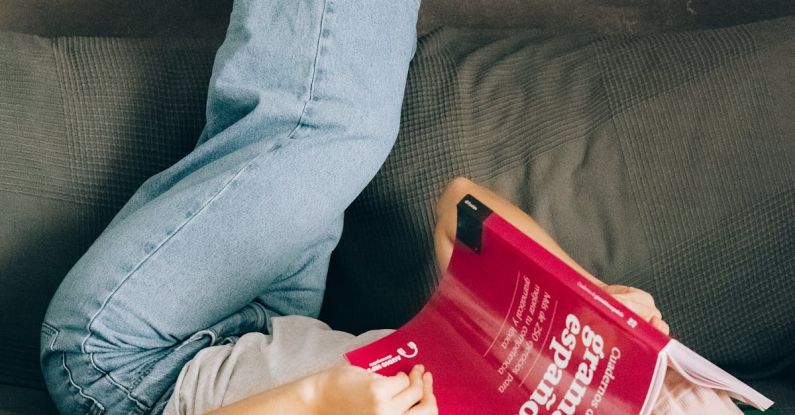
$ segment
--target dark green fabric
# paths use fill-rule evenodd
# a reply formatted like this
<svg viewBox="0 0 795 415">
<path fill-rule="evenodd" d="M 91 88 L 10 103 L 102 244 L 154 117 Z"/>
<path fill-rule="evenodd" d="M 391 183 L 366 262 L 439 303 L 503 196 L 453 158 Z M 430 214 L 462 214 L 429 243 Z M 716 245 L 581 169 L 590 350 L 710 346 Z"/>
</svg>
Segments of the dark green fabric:
<svg viewBox="0 0 795 415">
<path fill-rule="evenodd" d="M 436 284 L 430 235 L 434 201 L 445 182 L 457 175 L 466 175 L 502 192 L 536 217 L 576 259 L 608 281 L 637 285 L 654 293 L 679 338 L 722 365 L 744 375 L 761 376 L 783 370 L 795 355 L 794 200 L 795 18 L 723 30 L 639 37 L 553 36 L 535 32 L 437 31 L 422 39 L 411 69 L 399 141 L 379 175 L 347 212 L 343 238 L 333 260 L 324 315 L 335 327 L 352 330 L 400 325 L 421 307 Z M 39 324 L 49 297 L 63 276 L 141 181 L 188 153 L 199 134 L 212 59 L 217 43 L 183 40 L 128 40 L 85 38 L 44 39 L 0 33 L 0 384 L 42 389 L 37 361 Z M 783 413 L 795 413 L 795 385 L 787 379 L 760 380 L 759 387 L 781 401 Z"/>
<path fill-rule="evenodd" d="M 37 359 L 40 324 L 50 298 L 65 274 L 139 185 L 148 177 L 173 163 L 192 148 L 203 126 L 203 114 L 211 66 L 217 43 L 188 40 L 129 40 L 78 38 L 45 39 L 0 32 L 0 384 L 44 389 Z"/>
<path fill-rule="evenodd" d="M 743 412 L 746 415 L 780 415 L 781 413 L 778 409 L 772 408 L 770 410 L 766 411 L 761 411 L 754 409 L 744 409 Z"/>
<path fill-rule="evenodd" d="M 795 175 L 794 106 L 795 20 L 782 20 L 723 30 L 637 37 L 551 36 L 530 32 L 441 31 L 423 39 L 411 71 L 399 140 L 381 172 L 348 211 L 343 237 L 333 262 L 325 315 L 335 326 L 351 330 L 400 325 L 422 306 L 435 284 L 431 240 L 434 201 L 446 181 L 460 174 L 497 189 L 533 215 L 582 264 L 609 282 L 635 285 L 652 292 L 679 339 L 726 368 L 750 377 L 791 370 L 795 349 Z M 774 397 L 795 412 L 795 386 L 776 389 Z"/>
<path fill-rule="evenodd" d="M 60 216 L 39 214 L 43 211 L 61 209 L 62 203 L 37 196 L 36 190 L 29 190 L 40 183 L 59 183 L 62 177 L 68 177 L 68 169 L 63 167 L 68 161 L 68 150 L 60 136 L 64 130 L 63 107 L 59 97 L 57 69 L 52 54 L 50 41 L 23 36 L 3 35 L 0 45 L 0 320 L 0 382 L 29 386 L 40 386 L 37 361 L 38 339 L 37 319 L 41 318 L 48 299 L 65 271 L 71 266 L 77 255 L 69 235 L 64 235 L 62 229 L 74 229 L 68 215 Z M 64 154 L 56 162 L 39 154 L 48 152 Z M 63 247 L 54 242 L 53 237 L 66 236 Z M 65 255 L 51 255 L 62 251 Z"/>
<path fill-rule="evenodd" d="M 0 384 L 0 415 L 9 415 L 32 414 L 40 415 L 45 414 L 53 414 L 57 413 L 55 407 L 50 401 L 48 394 L 45 390 L 19 387 L 14 387 Z"/>
</svg>

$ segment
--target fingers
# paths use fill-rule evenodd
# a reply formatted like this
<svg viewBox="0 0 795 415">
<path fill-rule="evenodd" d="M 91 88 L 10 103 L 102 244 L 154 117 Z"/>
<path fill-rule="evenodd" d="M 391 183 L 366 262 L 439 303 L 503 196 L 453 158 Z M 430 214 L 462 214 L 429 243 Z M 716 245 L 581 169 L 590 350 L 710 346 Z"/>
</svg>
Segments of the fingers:
<svg viewBox="0 0 795 415">
<path fill-rule="evenodd" d="M 621 295 L 631 299 L 636 302 L 652 307 L 656 307 L 653 296 L 649 293 L 638 288 L 620 285 L 610 285 L 604 288 L 608 291 L 607 292 L 615 296 Z"/>
<path fill-rule="evenodd" d="M 423 393 L 422 400 L 415 406 L 405 413 L 407 415 L 438 415 L 438 408 L 435 396 L 433 392 L 433 377 L 430 372 L 426 372 L 422 378 L 423 382 Z"/>
<path fill-rule="evenodd" d="M 611 285 L 606 287 L 606 291 L 612 295 L 623 304 L 647 321 L 650 321 L 654 316 L 661 318 L 661 312 L 656 308 L 654 300 L 651 294 L 637 288 L 618 285 Z"/>
<path fill-rule="evenodd" d="M 412 370 L 408 376 L 409 377 L 410 385 L 395 396 L 392 402 L 396 413 L 405 413 L 423 398 L 424 386 L 423 377 L 425 373 L 425 368 L 421 365 L 416 365 Z"/>
<path fill-rule="evenodd" d="M 655 317 L 661 319 L 662 317 L 661 312 L 656 308 L 643 303 L 637 302 L 633 298 L 622 295 L 619 295 L 614 297 L 617 299 L 628 308 L 637 314 L 646 321 L 649 322 Z"/>
<path fill-rule="evenodd" d="M 670 326 L 664 321 L 660 318 L 655 317 L 650 321 L 653 326 L 665 334 L 668 335 L 670 334 Z"/>
<path fill-rule="evenodd" d="M 395 396 L 410 387 L 411 383 L 409 376 L 401 372 L 394 376 L 380 378 L 374 382 L 374 386 L 384 394 L 381 396 L 391 397 Z"/>
<path fill-rule="evenodd" d="M 623 304 L 666 335 L 670 333 L 670 327 L 662 318 L 661 311 L 656 307 L 655 302 L 651 294 L 642 290 L 636 288 L 619 285 L 606 286 L 606 291 L 612 295 Z"/>
</svg>

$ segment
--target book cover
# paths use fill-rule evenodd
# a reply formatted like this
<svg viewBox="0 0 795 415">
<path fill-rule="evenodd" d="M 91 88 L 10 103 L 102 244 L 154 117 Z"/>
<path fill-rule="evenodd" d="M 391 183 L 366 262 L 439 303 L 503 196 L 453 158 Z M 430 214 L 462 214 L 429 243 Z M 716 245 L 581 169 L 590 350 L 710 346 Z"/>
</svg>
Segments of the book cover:
<svg viewBox="0 0 795 415">
<path fill-rule="evenodd" d="M 467 196 L 459 203 L 456 241 L 449 267 L 433 297 L 415 318 L 393 333 L 373 343 L 345 354 L 350 363 L 384 375 L 406 372 L 421 362 L 434 376 L 440 414 L 645 414 L 650 412 L 668 365 L 677 362 L 688 379 L 715 379 L 707 386 L 733 390 L 735 396 L 763 408 L 773 403 L 653 327 L 576 271 L 471 196 Z"/>
</svg>

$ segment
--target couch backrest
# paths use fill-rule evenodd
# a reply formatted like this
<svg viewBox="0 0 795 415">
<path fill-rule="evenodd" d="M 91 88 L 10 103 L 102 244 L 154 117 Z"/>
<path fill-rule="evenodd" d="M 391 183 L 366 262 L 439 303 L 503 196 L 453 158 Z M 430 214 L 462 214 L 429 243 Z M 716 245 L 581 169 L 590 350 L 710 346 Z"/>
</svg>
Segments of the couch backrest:
<svg viewBox="0 0 795 415">
<path fill-rule="evenodd" d="M 207 85 L 217 42 L 182 40 L 155 41 L 83 38 L 48 39 L 0 32 L 0 203 L 0 383 L 42 387 L 38 366 L 38 341 L 41 320 L 49 300 L 63 277 L 143 180 L 173 163 L 193 148 L 202 128 Z"/>
<path fill-rule="evenodd" d="M 795 67 L 791 19 L 720 31 L 646 37 L 549 36 L 530 31 L 512 32 L 442 30 L 422 39 L 411 69 L 399 141 L 381 172 L 347 212 L 343 238 L 334 257 L 323 316 L 336 327 L 353 331 L 403 324 L 426 301 L 436 283 L 430 237 L 434 199 L 448 179 L 463 174 L 498 190 L 535 216 L 579 262 L 610 282 L 637 285 L 654 293 L 678 336 L 698 351 L 739 373 L 758 374 L 779 370 L 794 356 L 795 274 L 795 193 L 793 189 L 793 86 L 785 69 Z M 65 273 L 144 178 L 168 166 L 191 149 L 202 127 L 206 89 L 216 43 L 211 41 L 74 38 L 45 39 L 2 32 L 0 42 L 0 383 L 42 387 L 37 365 L 39 324 L 48 300 Z"/>
</svg>

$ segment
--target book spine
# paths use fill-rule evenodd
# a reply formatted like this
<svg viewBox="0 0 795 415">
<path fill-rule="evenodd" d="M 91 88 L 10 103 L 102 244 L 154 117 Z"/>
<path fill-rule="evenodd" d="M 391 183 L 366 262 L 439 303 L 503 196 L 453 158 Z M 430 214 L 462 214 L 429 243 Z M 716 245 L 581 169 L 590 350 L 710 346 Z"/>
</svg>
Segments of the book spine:
<svg viewBox="0 0 795 415">
<path fill-rule="evenodd" d="M 494 212 L 471 195 L 467 194 L 457 205 L 457 220 L 456 239 L 468 247 L 476 253 L 480 253 L 482 245 L 483 224 L 490 216 Z"/>
</svg>

